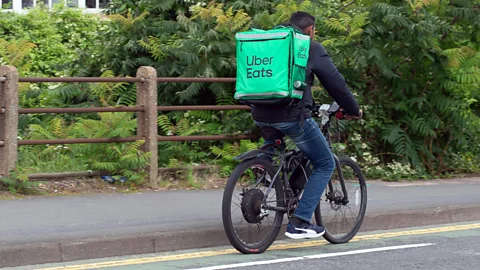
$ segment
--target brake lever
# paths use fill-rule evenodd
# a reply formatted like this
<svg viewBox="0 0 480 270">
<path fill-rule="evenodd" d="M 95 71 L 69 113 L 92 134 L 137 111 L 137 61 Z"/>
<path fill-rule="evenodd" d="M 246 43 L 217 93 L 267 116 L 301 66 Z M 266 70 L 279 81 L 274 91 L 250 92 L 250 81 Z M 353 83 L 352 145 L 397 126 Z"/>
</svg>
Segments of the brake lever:
<svg viewBox="0 0 480 270">
<path fill-rule="evenodd" d="M 337 120 L 341 120 L 345 119 L 345 114 L 343 110 L 344 109 L 339 109 L 341 110 L 338 110 L 336 114 L 336 118 Z"/>
</svg>

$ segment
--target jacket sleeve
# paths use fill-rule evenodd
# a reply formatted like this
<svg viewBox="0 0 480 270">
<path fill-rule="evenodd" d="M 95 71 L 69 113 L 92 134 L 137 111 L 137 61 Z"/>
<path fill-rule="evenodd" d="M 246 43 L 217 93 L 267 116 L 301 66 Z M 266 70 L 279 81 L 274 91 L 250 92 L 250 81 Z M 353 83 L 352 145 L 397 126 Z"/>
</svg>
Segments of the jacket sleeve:
<svg viewBox="0 0 480 270">
<path fill-rule="evenodd" d="M 348 114 L 354 116 L 358 116 L 359 112 L 359 106 L 353 95 L 347 87 L 344 77 L 339 72 L 322 45 L 318 43 L 314 43 L 310 52 L 312 66 L 312 70 L 328 93 L 345 111 Z"/>
</svg>

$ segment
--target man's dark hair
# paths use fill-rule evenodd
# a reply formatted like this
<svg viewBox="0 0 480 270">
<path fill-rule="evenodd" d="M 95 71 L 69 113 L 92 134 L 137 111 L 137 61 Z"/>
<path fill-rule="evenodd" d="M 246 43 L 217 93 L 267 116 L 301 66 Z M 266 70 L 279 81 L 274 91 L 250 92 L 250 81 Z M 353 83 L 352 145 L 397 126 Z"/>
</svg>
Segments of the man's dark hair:
<svg viewBox="0 0 480 270">
<path fill-rule="evenodd" d="M 306 12 L 299 11 L 292 14 L 289 22 L 301 29 L 304 30 L 308 27 L 314 25 L 315 23 L 315 17 Z"/>
</svg>

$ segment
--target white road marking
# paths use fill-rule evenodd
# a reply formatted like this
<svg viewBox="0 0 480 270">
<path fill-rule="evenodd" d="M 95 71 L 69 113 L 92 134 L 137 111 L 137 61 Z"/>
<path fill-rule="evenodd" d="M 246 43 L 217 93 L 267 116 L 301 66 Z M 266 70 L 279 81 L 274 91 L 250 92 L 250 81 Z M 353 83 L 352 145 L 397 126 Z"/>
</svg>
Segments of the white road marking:
<svg viewBox="0 0 480 270">
<path fill-rule="evenodd" d="M 404 249 L 411 248 L 415 248 L 428 246 L 435 245 L 432 243 L 427 243 L 423 244 L 419 244 L 405 245 L 386 247 L 374 248 L 369 249 L 357 250 L 342 252 L 323 254 L 304 256 L 304 258 L 309 259 L 315 259 L 332 257 L 339 256 L 351 255 L 367 253 L 385 251 Z"/>
<path fill-rule="evenodd" d="M 461 251 L 453 252 L 456 254 L 469 255 L 476 256 L 474 255 L 479 256 L 480 254 L 480 252 L 476 252 L 473 250 L 470 250 L 466 251 Z"/>
<path fill-rule="evenodd" d="M 429 246 L 434 245 L 433 243 L 426 243 L 424 244 L 419 244 L 405 245 L 386 247 L 357 250 L 342 252 L 329 253 L 325 254 L 311 255 L 307 256 L 286 258 L 280 259 L 241 263 L 225 265 L 213 266 L 200 268 L 188 269 L 191 270 L 207 270 L 228 269 L 242 267 L 261 265 L 280 263 L 287 262 L 303 260 L 325 258 L 341 256 L 367 253 L 385 251 L 413 248 Z"/>
</svg>

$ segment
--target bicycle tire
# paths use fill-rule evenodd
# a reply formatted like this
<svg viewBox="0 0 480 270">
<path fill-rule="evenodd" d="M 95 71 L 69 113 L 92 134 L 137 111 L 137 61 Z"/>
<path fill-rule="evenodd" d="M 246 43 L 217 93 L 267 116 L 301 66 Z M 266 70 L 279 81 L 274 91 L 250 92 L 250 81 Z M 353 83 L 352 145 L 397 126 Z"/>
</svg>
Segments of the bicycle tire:
<svg viewBox="0 0 480 270">
<path fill-rule="evenodd" d="M 321 203 L 320 201 L 315 210 L 315 220 L 317 224 L 323 226 L 325 229 L 324 239 L 333 244 L 341 244 L 349 242 L 358 232 L 363 222 L 366 211 L 367 201 L 367 191 L 365 179 L 360 167 L 359 168 L 358 164 L 351 159 L 347 157 L 339 157 L 340 167 L 345 164 L 351 167 L 357 175 L 360 187 L 361 192 L 361 200 L 360 211 L 354 226 L 344 237 L 337 238 L 328 232 L 328 229 L 323 222 L 320 207 Z M 341 178 L 340 181 L 344 181 Z M 337 170 L 337 168 L 334 169 Z"/>
<path fill-rule="evenodd" d="M 224 191 L 222 202 L 222 219 L 225 233 L 229 241 L 235 249 L 244 254 L 257 254 L 262 253 L 271 246 L 277 237 L 282 225 L 283 219 L 285 213 L 280 211 L 275 211 L 276 216 L 275 217 L 272 229 L 266 238 L 261 242 L 259 244 L 250 246 L 243 243 L 236 235 L 232 223 L 230 210 L 233 192 L 236 184 L 239 178 L 245 170 L 249 168 L 253 165 L 258 165 L 263 167 L 271 176 L 275 176 L 276 170 L 272 163 L 266 158 L 261 157 L 244 161 L 237 165 L 228 179 Z M 274 186 L 277 197 L 277 206 L 282 207 L 285 205 L 284 200 L 284 191 L 283 184 L 277 176 L 276 183 Z"/>
</svg>

